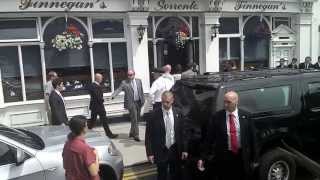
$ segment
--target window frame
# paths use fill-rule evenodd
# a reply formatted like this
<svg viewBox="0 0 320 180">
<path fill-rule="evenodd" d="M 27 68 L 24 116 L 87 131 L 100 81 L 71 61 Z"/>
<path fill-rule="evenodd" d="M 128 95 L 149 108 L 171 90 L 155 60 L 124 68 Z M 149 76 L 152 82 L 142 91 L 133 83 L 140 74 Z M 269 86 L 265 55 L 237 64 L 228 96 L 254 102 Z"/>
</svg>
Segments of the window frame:
<svg viewBox="0 0 320 180">
<path fill-rule="evenodd" d="M 0 19 L 0 21 L 7 21 L 24 20 L 31 20 L 35 21 L 36 25 L 36 30 L 37 36 L 36 38 L 26 39 L 8 39 L 6 40 L 0 39 L 0 43 L 4 43 L 17 42 L 23 42 L 21 43 L 25 42 L 40 41 L 40 30 L 41 28 L 39 26 L 39 22 L 37 18 L 36 17 L 34 18 L 8 18 Z"/>
<path fill-rule="evenodd" d="M 125 18 L 122 16 L 116 16 L 112 17 L 89 17 L 88 20 L 89 27 L 88 25 L 89 31 L 92 37 L 93 43 L 101 43 L 106 42 L 104 43 L 111 42 L 116 42 L 120 41 L 122 42 L 126 42 L 128 37 L 127 36 L 127 28 L 125 26 L 126 22 L 126 18 Z M 113 20 L 119 19 L 123 20 L 122 21 L 124 31 L 122 32 L 124 33 L 123 37 L 113 38 L 95 38 L 94 36 L 93 25 L 93 21 L 94 19 L 103 20 L 110 20 L 115 19 Z"/>
<path fill-rule="evenodd" d="M 310 90 L 309 85 L 312 84 L 318 84 L 320 85 L 320 81 L 318 80 L 314 80 L 316 81 L 312 81 L 306 82 L 306 93 L 304 97 L 305 97 L 306 107 L 308 110 L 313 111 L 320 111 L 320 105 L 317 107 L 313 107 L 311 106 L 309 101 L 310 95 Z M 320 86 L 318 87 L 320 88 Z"/>
</svg>

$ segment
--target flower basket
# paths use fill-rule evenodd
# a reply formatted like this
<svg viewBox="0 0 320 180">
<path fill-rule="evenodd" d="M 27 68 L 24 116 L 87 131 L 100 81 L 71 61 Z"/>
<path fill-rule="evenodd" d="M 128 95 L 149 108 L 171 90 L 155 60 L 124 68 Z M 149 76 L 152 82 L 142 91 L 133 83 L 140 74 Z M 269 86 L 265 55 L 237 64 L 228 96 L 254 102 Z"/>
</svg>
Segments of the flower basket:
<svg viewBox="0 0 320 180">
<path fill-rule="evenodd" d="M 53 47 L 60 51 L 68 49 L 78 49 L 78 50 L 82 49 L 82 44 L 83 42 L 81 38 L 83 35 L 74 25 L 70 25 L 67 29 L 66 31 L 62 32 L 62 34 L 58 34 L 53 38 L 51 42 Z"/>
<path fill-rule="evenodd" d="M 177 49 L 184 48 L 186 41 L 188 37 L 187 33 L 180 31 L 178 32 L 176 32 L 176 43 Z"/>
</svg>

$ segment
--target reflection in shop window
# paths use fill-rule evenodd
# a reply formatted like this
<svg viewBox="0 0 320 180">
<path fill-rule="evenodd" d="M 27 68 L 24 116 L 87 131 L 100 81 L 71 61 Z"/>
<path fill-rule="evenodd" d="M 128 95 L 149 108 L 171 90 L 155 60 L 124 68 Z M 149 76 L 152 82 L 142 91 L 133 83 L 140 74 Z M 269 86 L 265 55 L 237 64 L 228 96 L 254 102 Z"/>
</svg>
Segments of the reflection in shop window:
<svg viewBox="0 0 320 180">
<path fill-rule="evenodd" d="M 26 90 L 26 96 L 27 100 L 32 100 L 43 99 L 43 91 L 42 78 L 41 63 L 40 50 L 39 46 L 23 46 L 22 49 L 22 58 L 23 62 L 24 74 Z"/>
<path fill-rule="evenodd" d="M 94 67 L 95 73 L 99 73 L 103 75 L 104 79 L 103 80 L 102 86 L 103 90 L 104 93 L 111 92 L 111 85 L 110 72 L 109 55 L 108 48 L 108 44 L 104 43 L 96 43 L 98 44 L 94 44 L 93 49 Z"/>
<path fill-rule="evenodd" d="M 16 47 L 0 47 L 0 66 L 2 85 L 3 90 L 4 102 L 14 102 L 21 101 L 23 100 L 22 96 L 22 92 L 21 79 L 19 65 L 18 48 Z"/>
<path fill-rule="evenodd" d="M 37 29 L 36 24 L 36 20 L 34 19 L 23 19 L 25 20 L 19 19 L 9 19 L 11 20 L 3 19 L 5 20 L 0 20 L 0 40 L 25 39 L 38 39 Z"/>
<path fill-rule="evenodd" d="M 219 33 L 222 34 L 235 34 L 239 33 L 239 22 L 238 18 L 230 17 L 223 17 L 225 18 L 220 18 L 219 20 L 220 24 Z"/>
<path fill-rule="evenodd" d="M 68 49 L 60 51 L 53 47 L 51 43 L 52 38 L 66 30 L 66 23 L 65 18 L 57 18 L 47 26 L 46 30 L 44 34 L 44 39 L 46 43 L 45 50 L 45 57 L 46 69 L 47 73 L 50 71 L 56 71 L 61 78 L 63 79 L 66 90 L 63 92 L 64 96 L 73 96 L 85 94 L 89 94 L 88 93 L 85 87 L 91 82 L 90 62 L 89 49 L 87 43 L 87 35 L 85 30 L 80 23 L 75 20 L 71 18 L 68 18 L 67 26 L 72 25 L 76 27 L 84 36 L 82 38 L 82 49 Z"/>
<path fill-rule="evenodd" d="M 114 78 L 114 85 L 115 89 L 118 88 L 122 80 L 126 79 L 127 78 L 126 74 L 127 74 L 128 65 L 127 60 L 127 49 L 125 41 L 120 43 L 111 43 L 112 57 L 113 74 Z"/>
<path fill-rule="evenodd" d="M 93 19 L 92 21 L 93 37 L 96 38 L 123 38 L 124 36 L 124 32 L 123 19 L 107 19 L 109 20 L 103 19 Z"/>
</svg>

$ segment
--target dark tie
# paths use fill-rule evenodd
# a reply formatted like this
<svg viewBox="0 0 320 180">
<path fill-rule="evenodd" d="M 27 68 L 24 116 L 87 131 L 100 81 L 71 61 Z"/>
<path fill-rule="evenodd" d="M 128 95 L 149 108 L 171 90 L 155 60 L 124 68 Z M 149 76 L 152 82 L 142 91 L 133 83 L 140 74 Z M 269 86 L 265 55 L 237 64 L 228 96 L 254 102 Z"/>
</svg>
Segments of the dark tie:
<svg viewBox="0 0 320 180">
<path fill-rule="evenodd" d="M 230 139 L 231 151 L 235 154 L 239 153 L 238 152 L 238 147 L 237 132 L 235 122 L 235 116 L 233 114 L 229 114 L 229 123 L 230 131 L 229 129 L 230 133 Z"/>
</svg>

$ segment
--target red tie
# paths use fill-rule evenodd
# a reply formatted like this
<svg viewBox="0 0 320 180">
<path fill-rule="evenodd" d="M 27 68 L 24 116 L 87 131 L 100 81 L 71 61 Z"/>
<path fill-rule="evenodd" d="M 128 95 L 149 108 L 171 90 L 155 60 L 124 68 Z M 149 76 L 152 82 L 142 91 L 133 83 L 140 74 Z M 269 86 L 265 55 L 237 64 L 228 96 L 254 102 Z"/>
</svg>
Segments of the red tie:
<svg viewBox="0 0 320 180">
<path fill-rule="evenodd" d="M 237 154 L 238 150 L 238 146 L 237 133 L 235 122 L 235 116 L 233 114 L 229 114 L 229 121 L 230 135 L 231 151 L 235 154 Z"/>
</svg>

